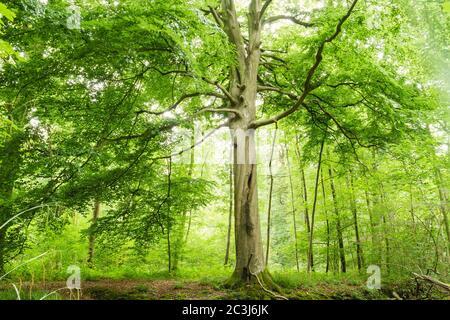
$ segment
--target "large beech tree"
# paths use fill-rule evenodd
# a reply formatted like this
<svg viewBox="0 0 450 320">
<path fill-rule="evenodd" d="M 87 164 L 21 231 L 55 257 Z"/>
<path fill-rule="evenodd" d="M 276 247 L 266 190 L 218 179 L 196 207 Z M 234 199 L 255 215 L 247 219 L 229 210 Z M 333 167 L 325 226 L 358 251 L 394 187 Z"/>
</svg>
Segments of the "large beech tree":
<svg viewBox="0 0 450 320">
<path fill-rule="evenodd" d="M 22 127 L 26 127 L 33 114 L 48 125 L 47 134 L 56 136 L 55 150 L 64 150 L 45 173 L 45 183 L 40 188 L 42 199 L 50 199 L 56 195 L 72 195 L 89 183 L 91 192 L 84 192 L 82 202 L 95 199 L 106 200 L 115 194 L 105 191 L 103 196 L 94 191 L 98 185 L 105 190 L 139 182 L 147 167 L 172 158 L 171 130 L 176 127 L 191 128 L 195 120 L 207 122 L 209 128 L 228 126 L 232 132 L 234 159 L 233 168 L 236 259 L 235 270 L 229 282 L 231 286 L 253 283 L 271 286 L 272 281 L 264 262 L 258 206 L 256 130 L 286 119 L 294 127 L 307 128 L 314 142 L 319 145 L 333 138 L 350 151 L 358 147 L 372 147 L 394 142 L 408 132 L 421 129 L 419 111 L 436 106 L 430 89 L 422 83 L 424 73 L 407 31 L 416 30 L 405 21 L 408 9 L 406 1 L 315 1 L 230 0 L 178 2 L 134 0 L 105 5 L 90 0 L 81 6 L 81 29 L 68 31 L 60 19 L 64 4 L 60 1 L 48 2 L 44 11 L 32 19 L 19 7 L 11 7 L 21 12 L 15 26 L 6 32 L 7 40 L 28 54 L 29 60 L 8 69 L 3 78 L 8 85 L 2 92 L 11 107 L 5 112 L 11 114 L 33 101 L 34 110 L 25 109 Z M 15 172 L 20 172 L 19 162 L 9 159 Z M 9 149 L 12 153 L 21 150 L 23 143 Z M 47 143 L 49 158 L 53 159 L 54 151 Z M 102 172 L 92 178 L 84 175 L 97 171 Z M 44 83 L 47 90 L 44 94 L 39 91 Z M 406 70 L 413 61 L 415 70 Z M 78 121 L 68 120 L 76 115 Z M 52 31 L 43 33 L 44 27 Z M 8 184 L 13 186 L 15 177 Z"/>
</svg>

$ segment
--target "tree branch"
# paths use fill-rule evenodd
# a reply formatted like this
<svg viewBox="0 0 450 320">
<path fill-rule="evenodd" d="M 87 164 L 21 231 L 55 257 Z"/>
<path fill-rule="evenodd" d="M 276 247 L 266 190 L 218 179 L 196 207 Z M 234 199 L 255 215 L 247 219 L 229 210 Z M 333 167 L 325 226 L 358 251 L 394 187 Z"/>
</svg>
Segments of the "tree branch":
<svg viewBox="0 0 450 320">
<path fill-rule="evenodd" d="M 218 13 L 214 7 L 209 6 L 209 11 L 212 15 L 215 21 L 220 28 L 223 28 L 223 20 Z"/>
<path fill-rule="evenodd" d="M 181 103 L 187 99 L 188 99 L 199 96 L 212 96 L 223 99 L 226 99 L 226 97 L 217 93 L 214 92 L 204 93 L 197 92 L 195 93 L 186 94 L 181 97 L 172 105 L 164 110 L 160 111 L 158 111 L 140 110 L 135 113 L 139 114 L 146 113 L 146 114 L 157 115 L 161 115 L 178 107 Z"/>
<path fill-rule="evenodd" d="M 169 154 L 171 155 L 162 156 L 151 158 L 151 160 L 156 160 L 167 159 L 175 157 L 180 155 L 186 152 L 191 150 L 202 143 L 220 129 L 229 125 L 229 121 L 228 121 L 224 123 L 223 123 L 204 136 L 204 137 L 190 146 L 175 153 Z"/>
<path fill-rule="evenodd" d="M 314 23 L 310 23 L 299 20 L 297 17 L 284 15 L 276 15 L 278 16 L 273 16 L 268 18 L 263 21 L 263 25 L 268 24 L 278 21 L 283 20 L 288 20 L 298 25 L 305 27 L 312 27 L 316 25 Z"/>
<path fill-rule="evenodd" d="M 191 78 L 196 79 L 200 78 L 203 81 L 207 83 L 215 86 L 222 91 L 229 100 L 233 103 L 237 103 L 233 97 L 226 88 L 221 85 L 218 81 L 214 81 L 209 79 L 205 77 L 200 77 L 196 75 L 191 72 L 184 70 L 176 70 L 162 71 L 155 67 L 151 67 L 148 69 L 153 69 L 155 70 L 162 75 L 176 74 L 180 74 Z M 217 96 L 221 98 L 223 97 L 219 96 Z"/>
<path fill-rule="evenodd" d="M 269 91 L 276 92 L 285 95 L 294 100 L 298 100 L 299 98 L 296 94 L 289 92 L 283 90 L 279 88 L 270 86 L 258 86 L 257 88 L 258 92 Z"/>
<path fill-rule="evenodd" d="M 222 6 L 224 26 L 224 29 L 228 36 L 232 44 L 236 46 L 240 68 L 241 70 L 245 70 L 245 60 L 246 54 L 243 35 L 242 35 L 237 16 L 234 0 L 221 0 Z"/>
<path fill-rule="evenodd" d="M 223 92 L 226 96 L 233 104 L 237 104 L 237 102 L 235 99 L 228 90 L 224 87 L 217 81 L 213 81 L 204 77 L 201 78 L 201 79 L 209 84 L 216 86 L 219 89 Z"/>
<path fill-rule="evenodd" d="M 225 113 L 233 113 L 237 115 L 242 118 L 243 116 L 243 115 L 239 110 L 230 108 L 205 108 L 200 110 L 195 114 L 199 114 L 205 112 Z"/>
<path fill-rule="evenodd" d="M 264 53 L 260 54 L 264 57 L 267 57 L 280 62 L 284 64 L 286 64 L 286 60 L 283 59 L 273 54 L 267 53 Z"/>
<path fill-rule="evenodd" d="M 350 16 L 354 9 L 358 1 L 359 0 L 354 0 L 351 5 L 347 12 L 339 21 L 333 34 L 322 42 L 318 49 L 315 57 L 315 61 L 312 67 L 310 68 L 303 86 L 304 88 L 302 95 L 298 98 L 297 102 L 289 109 L 271 118 L 252 122 L 248 127 L 255 129 L 259 127 L 271 124 L 276 122 L 288 116 L 298 110 L 303 104 L 305 99 L 310 92 L 314 89 L 311 85 L 311 81 L 313 77 L 323 58 L 322 54 L 326 44 L 331 42 L 338 36 L 342 29 L 342 26 L 345 22 Z"/>
<path fill-rule="evenodd" d="M 272 1 L 273 0 L 266 0 L 265 3 L 264 3 L 260 13 L 260 18 L 263 19 L 264 15 Z"/>
<path fill-rule="evenodd" d="M 318 106 L 322 112 L 326 115 L 335 123 L 339 130 L 348 140 L 352 145 L 353 147 L 353 140 L 357 140 L 356 141 L 359 145 L 363 147 L 368 148 L 376 146 L 377 145 L 372 144 L 368 145 L 362 143 L 356 134 L 350 130 L 347 129 L 342 125 L 339 122 L 334 116 L 323 108 L 318 101 L 314 101 Z M 352 135 L 350 137 L 349 133 L 350 134 Z"/>
</svg>

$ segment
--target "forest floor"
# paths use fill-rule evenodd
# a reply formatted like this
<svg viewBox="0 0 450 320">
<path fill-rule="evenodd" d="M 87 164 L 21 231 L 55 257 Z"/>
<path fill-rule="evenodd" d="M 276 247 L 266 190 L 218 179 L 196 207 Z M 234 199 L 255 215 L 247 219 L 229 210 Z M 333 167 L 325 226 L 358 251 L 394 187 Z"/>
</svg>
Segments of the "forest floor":
<svg viewBox="0 0 450 320">
<path fill-rule="evenodd" d="M 193 281 L 169 279 L 151 280 L 123 280 L 101 279 L 84 281 L 80 292 L 73 291 L 72 294 L 66 287 L 66 283 L 61 281 L 33 284 L 27 282 L 19 284 L 15 284 L 22 299 L 40 299 L 45 296 L 45 299 L 67 300 L 71 299 L 92 300 L 219 300 L 252 299 L 271 298 L 267 296 L 257 296 L 254 292 L 246 290 L 228 290 L 220 286 L 199 281 Z M 313 286 L 299 286 L 295 288 L 284 289 L 283 295 L 290 299 L 307 300 L 371 300 L 375 299 L 390 300 L 401 298 L 408 299 L 450 299 L 450 296 L 442 295 L 430 288 L 422 288 L 416 293 L 416 288 L 405 286 L 389 287 L 382 290 L 369 290 L 364 286 L 352 284 L 339 284 L 319 283 Z M 17 299 L 17 294 L 12 286 L 1 285 L 0 290 L 0 299 Z"/>
</svg>

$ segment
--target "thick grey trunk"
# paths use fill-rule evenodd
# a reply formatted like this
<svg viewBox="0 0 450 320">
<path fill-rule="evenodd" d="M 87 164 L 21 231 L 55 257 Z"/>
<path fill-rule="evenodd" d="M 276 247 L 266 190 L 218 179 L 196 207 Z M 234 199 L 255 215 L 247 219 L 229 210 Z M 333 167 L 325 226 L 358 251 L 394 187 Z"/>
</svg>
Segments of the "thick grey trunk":
<svg viewBox="0 0 450 320">
<path fill-rule="evenodd" d="M 256 151 L 254 131 L 247 131 L 256 118 L 257 79 L 261 53 L 260 49 L 261 41 L 261 22 L 260 15 L 262 7 L 262 0 L 252 0 L 249 5 L 248 18 L 248 42 L 244 38 L 238 19 L 235 5 L 233 0 L 221 0 L 223 27 L 228 36 L 229 40 L 236 48 L 236 58 L 237 64 L 230 67 L 230 82 L 228 91 L 232 98 L 229 102 L 229 107 L 238 112 L 230 120 L 230 128 L 233 134 L 234 156 L 233 172 L 234 188 L 234 207 L 235 229 L 236 261 L 235 270 L 231 279 L 231 285 L 240 285 L 250 282 L 254 283 L 259 282 L 271 285 L 271 278 L 265 270 L 258 206 Z"/>
<path fill-rule="evenodd" d="M 236 263 L 234 275 L 243 281 L 248 282 L 252 281 L 252 274 L 258 274 L 264 271 L 264 260 L 262 244 L 258 207 L 257 176 L 257 168 L 256 163 L 250 163 L 251 155 L 255 153 L 254 139 L 254 135 L 248 135 L 245 142 L 243 149 L 245 156 L 246 163 L 238 163 L 238 158 L 240 155 L 238 148 L 238 143 L 234 142 L 234 156 L 235 160 L 234 169 L 234 203 L 235 225 L 236 247 Z"/>
</svg>

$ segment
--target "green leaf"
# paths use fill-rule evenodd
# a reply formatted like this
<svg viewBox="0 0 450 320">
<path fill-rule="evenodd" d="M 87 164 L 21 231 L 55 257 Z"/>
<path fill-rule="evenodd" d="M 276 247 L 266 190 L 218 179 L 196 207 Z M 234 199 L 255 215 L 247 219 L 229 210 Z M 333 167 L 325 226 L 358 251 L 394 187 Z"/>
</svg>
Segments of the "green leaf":
<svg viewBox="0 0 450 320">
<path fill-rule="evenodd" d="M 4 16 L 5 17 L 10 21 L 12 21 L 15 17 L 15 13 L 10 10 L 2 3 L 0 3 L 0 16 Z"/>
<path fill-rule="evenodd" d="M 447 13 L 450 13 L 450 1 L 447 1 L 443 3 L 443 11 Z"/>
</svg>

